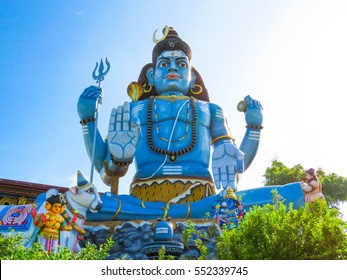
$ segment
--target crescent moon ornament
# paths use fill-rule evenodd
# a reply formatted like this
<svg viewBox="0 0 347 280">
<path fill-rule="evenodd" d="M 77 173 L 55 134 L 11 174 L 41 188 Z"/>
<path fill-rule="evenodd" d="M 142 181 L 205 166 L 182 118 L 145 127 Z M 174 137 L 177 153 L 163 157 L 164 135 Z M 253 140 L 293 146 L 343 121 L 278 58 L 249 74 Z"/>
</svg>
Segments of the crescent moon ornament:
<svg viewBox="0 0 347 280">
<path fill-rule="evenodd" d="M 157 29 L 154 31 L 152 39 L 155 44 L 156 44 L 165 39 L 167 36 L 169 32 L 169 28 L 170 29 L 167 25 L 165 25 L 163 30 L 163 34 L 164 34 L 162 38 L 158 39 L 156 39 L 156 32 L 159 30 Z"/>
</svg>

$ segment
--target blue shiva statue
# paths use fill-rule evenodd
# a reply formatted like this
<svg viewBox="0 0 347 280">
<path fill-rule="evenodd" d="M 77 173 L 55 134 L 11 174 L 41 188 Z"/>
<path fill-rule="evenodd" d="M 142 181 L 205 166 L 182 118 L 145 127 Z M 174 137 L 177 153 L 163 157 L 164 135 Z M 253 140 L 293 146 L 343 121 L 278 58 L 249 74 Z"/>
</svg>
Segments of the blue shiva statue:
<svg viewBox="0 0 347 280">
<path fill-rule="evenodd" d="M 105 141 L 95 127 L 95 115 L 98 103 L 102 98 L 102 89 L 94 85 L 85 89 L 79 98 L 77 107 L 82 126 L 85 145 L 90 158 L 92 158 L 94 131 L 96 131 L 95 156 L 94 164 L 104 183 L 111 186 L 111 192 L 102 196 L 104 206 L 97 217 L 88 217 L 88 220 L 99 219 L 155 219 L 162 216 L 181 217 L 204 217 L 206 212 L 211 212 L 217 204 L 224 199 L 227 188 L 236 191 L 237 175 L 245 171 L 253 161 L 258 149 L 263 120 L 262 107 L 259 101 L 247 96 L 242 103 L 247 125 L 245 135 L 238 149 L 228 127 L 227 121 L 221 107 L 210 102 L 208 92 L 199 73 L 191 64 L 192 52 L 188 44 L 182 40 L 173 28 L 165 26 L 162 38 L 156 40 L 156 31 L 153 35 L 153 41 L 156 43 L 152 53 L 152 62 L 144 66 L 137 81 L 129 84 L 128 93 L 132 100 L 112 110 L 107 138 Z M 136 172 L 130 187 L 130 195 L 118 195 L 118 179 L 124 175 L 135 158 Z M 212 158 L 212 176 L 209 170 L 211 147 L 213 147 Z M 221 191 L 216 195 L 216 189 Z"/>
</svg>

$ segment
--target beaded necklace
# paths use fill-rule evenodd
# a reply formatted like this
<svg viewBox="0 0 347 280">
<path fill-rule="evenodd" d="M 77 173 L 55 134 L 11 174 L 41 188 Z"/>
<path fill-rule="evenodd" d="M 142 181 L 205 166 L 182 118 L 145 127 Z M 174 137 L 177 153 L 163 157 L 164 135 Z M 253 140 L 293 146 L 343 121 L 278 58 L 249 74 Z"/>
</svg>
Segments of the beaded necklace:
<svg viewBox="0 0 347 280">
<path fill-rule="evenodd" d="M 155 97 L 151 96 L 148 101 L 148 105 L 147 118 L 148 122 L 147 137 L 149 146 L 151 150 L 155 152 L 160 154 L 169 156 L 169 157 L 171 161 L 175 161 L 177 156 L 179 156 L 187 153 L 191 151 L 194 147 L 196 143 L 197 137 L 197 114 L 195 101 L 193 97 L 189 97 L 189 98 L 191 105 L 193 114 L 192 115 L 193 122 L 192 123 L 192 140 L 188 147 L 184 148 L 180 150 L 176 151 L 165 150 L 155 146 L 153 142 L 152 131 L 153 131 L 152 112 L 153 102 L 155 99 Z M 188 126 L 188 121 L 187 124 Z"/>
</svg>

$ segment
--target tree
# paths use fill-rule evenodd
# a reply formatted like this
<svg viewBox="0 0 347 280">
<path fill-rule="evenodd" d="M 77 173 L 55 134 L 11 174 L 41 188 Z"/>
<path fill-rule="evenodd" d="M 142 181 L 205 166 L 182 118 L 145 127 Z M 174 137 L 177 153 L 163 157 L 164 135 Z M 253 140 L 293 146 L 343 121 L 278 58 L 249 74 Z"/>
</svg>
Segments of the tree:
<svg viewBox="0 0 347 280">
<path fill-rule="evenodd" d="M 274 158 L 270 167 L 266 168 L 265 175 L 265 185 L 282 185 L 294 182 L 302 181 L 305 175 L 306 170 L 300 163 L 291 168 L 288 167 L 281 162 Z M 323 187 L 323 193 L 325 196 L 326 200 L 329 205 L 338 205 L 342 202 L 347 201 L 347 178 L 337 175 L 336 173 L 328 174 L 319 167 L 316 172 L 318 178 L 321 182 Z"/>
<path fill-rule="evenodd" d="M 339 203 L 347 201 L 347 178 L 339 176 L 335 173 L 330 174 L 325 176 L 321 176 L 319 174 L 318 177 L 322 183 L 323 187 L 323 193 L 325 196 L 328 203 L 339 206 Z M 320 171 L 322 170 L 319 170 L 316 172 Z"/>
<path fill-rule="evenodd" d="M 289 209 L 281 202 L 279 203 L 269 204 L 262 207 L 258 206 L 253 207 L 246 215 L 243 221 L 239 224 L 238 228 L 234 228 L 230 230 L 224 230 L 221 236 L 217 238 L 217 248 L 216 255 L 218 259 L 257 260 L 336 260 L 347 259 L 347 236 L 345 232 L 347 228 L 347 224 L 339 218 L 339 213 L 336 208 L 329 209 L 326 203 L 317 201 L 295 211 L 290 205 Z"/>
<path fill-rule="evenodd" d="M 304 178 L 305 172 L 305 170 L 303 166 L 299 164 L 294 166 L 293 168 L 289 168 L 286 166 L 281 162 L 276 159 L 275 158 L 272 162 L 271 167 L 268 167 L 265 172 L 266 185 L 283 185 L 292 182 L 300 181 Z"/>
</svg>

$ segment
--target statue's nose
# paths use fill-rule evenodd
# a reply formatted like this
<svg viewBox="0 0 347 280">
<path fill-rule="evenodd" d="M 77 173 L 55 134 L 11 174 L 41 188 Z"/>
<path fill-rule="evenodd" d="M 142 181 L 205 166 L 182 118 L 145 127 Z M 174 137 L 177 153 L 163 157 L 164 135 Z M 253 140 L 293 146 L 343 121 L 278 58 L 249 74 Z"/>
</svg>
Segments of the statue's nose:
<svg viewBox="0 0 347 280">
<path fill-rule="evenodd" d="M 95 210 L 100 211 L 102 209 L 103 203 L 101 202 L 99 203 L 98 203 L 95 209 Z"/>
<path fill-rule="evenodd" d="M 177 67 L 176 62 L 175 60 L 171 60 L 170 62 L 168 71 L 171 72 L 169 71 L 173 71 L 177 72 L 178 71 Z"/>
</svg>

